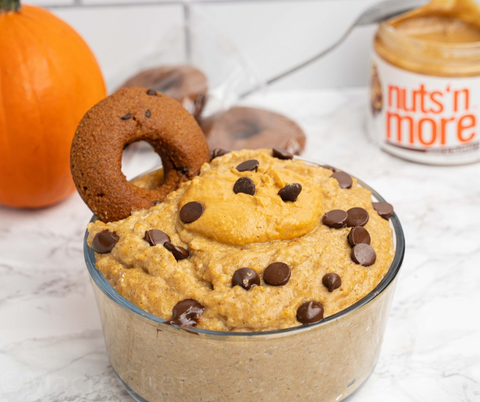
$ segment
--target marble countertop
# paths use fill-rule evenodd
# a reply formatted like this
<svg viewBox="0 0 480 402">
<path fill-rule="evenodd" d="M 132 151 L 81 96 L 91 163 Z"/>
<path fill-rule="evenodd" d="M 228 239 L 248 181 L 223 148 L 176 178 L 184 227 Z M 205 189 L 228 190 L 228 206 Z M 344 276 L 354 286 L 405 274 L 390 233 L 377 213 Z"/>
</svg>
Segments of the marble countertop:
<svg viewBox="0 0 480 402">
<path fill-rule="evenodd" d="M 309 134 L 305 157 L 340 167 L 363 179 L 393 204 L 404 227 L 407 249 L 386 331 L 380 359 L 369 381 L 351 398 L 351 402 L 480 402 L 480 163 L 465 166 L 439 167 L 412 163 L 387 155 L 369 142 L 365 133 L 366 90 L 360 89 L 272 93 L 252 100 L 255 104 L 271 107 L 296 119 Z M 82 244 L 85 226 L 92 214 L 75 193 L 60 205 L 36 211 L 16 210 L 0 207 L 0 400 L 12 402 L 107 401 L 131 401 L 117 380 L 107 358 L 98 314 L 83 257 Z M 159 159 L 152 155 L 132 155 L 125 160 L 124 171 L 130 177 L 157 164 Z"/>
</svg>

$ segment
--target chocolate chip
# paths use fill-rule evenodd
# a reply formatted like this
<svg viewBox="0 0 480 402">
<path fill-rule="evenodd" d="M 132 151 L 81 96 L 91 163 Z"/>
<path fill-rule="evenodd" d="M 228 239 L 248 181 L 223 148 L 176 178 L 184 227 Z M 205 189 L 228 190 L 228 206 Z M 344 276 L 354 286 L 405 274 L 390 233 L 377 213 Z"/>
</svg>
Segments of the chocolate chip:
<svg viewBox="0 0 480 402">
<path fill-rule="evenodd" d="M 323 285 L 327 288 L 329 292 L 334 292 L 332 291 L 340 287 L 342 283 L 341 278 L 338 274 L 334 273 L 328 273 L 323 276 L 322 281 Z"/>
<path fill-rule="evenodd" d="M 119 240 L 119 236 L 116 233 L 109 230 L 104 230 L 96 234 L 92 242 L 92 247 L 95 252 L 102 254 L 109 253 L 114 247 Z"/>
<path fill-rule="evenodd" d="M 283 160 L 289 160 L 293 159 L 293 154 L 284 149 L 275 147 L 275 148 L 272 149 L 272 156 Z"/>
<path fill-rule="evenodd" d="M 324 313 L 324 309 L 323 305 L 319 302 L 315 301 L 307 301 L 302 304 L 297 310 L 296 319 L 303 324 L 308 324 L 317 322 L 322 320 Z"/>
<path fill-rule="evenodd" d="M 339 187 L 345 189 L 349 189 L 352 187 L 353 181 L 351 177 L 347 174 L 343 172 L 341 172 L 335 171 L 332 175 L 331 177 L 336 179 L 339 183 Z"/>
<path fill-rule="evenodd" d="M 255 185 L 252 179 L 248 177 L 240 177 L 236 182 L 233 188 L 234 194 L 243 193 L 254 196 L 255 192 Z"/>
<path fill-rule="evenodd" d="M 132 116 L 132 114 L 130 113 L 128 113 L 120 118 L 123 120 L 127 120 L 131 118 Z"/>
<path fill-rule="evenodd" d="M 333 210 L 328 212 L 324 215 L 323 220 L 322 219 L 323 224 L 331 228 L 344 228 L 348 225 L 346 223 L 348 215 L 345 211 L 337 209 L 338 210 Z"/>
<path fill-rule="evenodd" d="M 218 148 L 215 148 L 211 153 L 211 160 L 212 160 L 218 157 L 222 156 L 231 152 L 231 151 L 226 150 Z"/>
<path fill-rule="evenodd" d="M 205 209 L 205 208 L 201 203 L 197 202 L 189 202 L 182 207 L 180 211 L 180 219 L 181 219 L 183 223 L 191 223 L 195 221 L 200 218 L 203 213 Z"/>
<path fill-rule="evenodd" d="M 247 290 L 250 290 L 252 287 L 260 285 L 260 278 L 258 274 L 253 269 L 249 268 L 239 268 L 234 274 L 232 278 L 232 287 L 238 285 Z"/>
<path fill-rule="evenodd" d="M 156 91 L 153 89 L 148 89 L 146 93 L 148 94 L 146 95 L 155 96 L 157 95 L 157 91 Z"/>
<path fill-rule="evenodd" d="M 347 226 L 350 227 L 359 226 L 363 226 L 367 223 L 369 219 L 369 215 L 367 211 L 365 209 L 358 207 L 354 207 L 356 208 L 352 208 L 347 211 Z"/>
<path fill-rule="evenodd" d="M 149 246 L 154 246 L 158 244 L 162 245 L 166 242 L 170 242 L 171 240 L 169 236 L 164 232 L 160 230 L 154 229 L 151 230 L 147 231 L 146 230 L 144 239 L 151 245 Z"/>
<path fill-rule="evenodd" d="M 374 264 L 376 260 L 376 254 L 373 248 L 367 244 L 361 243 L 356 245 L 352 248 L 351 257 L 353 261 L 357 264 L 364 266 L 370 266 Z"/>
<path fill-rule="evenodd" d="M 145 113 L 145 117 L 148 118 L 152 117 L 151 116 L 151 111 L 147 109 Z"/>
<path fill-rule="evenodd" d="M 373 207 L 381 217 L 387 220 L 393 215 L 394 210 L 392 205 L 386 202 L 373 202 L 372 205 Z"/>
<path fill-rule="evenodd" d="M 297 183 L 293 183 L 283 187 L 283 188 L 279 190 L 278 194 L 282 199 L 284 202 L 291 201 L 289 202 L 294 202 L 296 201 L 298 196 L 301 192 L 302 188 L 301 184 Z"/>
<path fill-rule="evenodd" d="M 356 226 L 351 229 L 349 234 L 348 237 L 348 241 L 351 247 L 353 247 L 357 245 L 358 244 L 370 244 L 371 240 L 369 233 L 366 229 L 361 226 Z"/>
<path fill-rule="evenodd" d="M 239 172 L 250 171 L 256 171 L 258 170 L 259 162 L 258 160 L 252 159 L 253 160 L 248 160 L 239 164 L 236 168 Z"/>
<path fill-rule="evenodd" d="M 269 265 L 264 271 L 263 276 L 264 281 L 270 285 L 277 286 L 281 286 L 286 284 L 289 280 L 291 275 L 291 271 L 290 266 L 282 262 L 276 262 Z"/>
<path fill-rule="evenodd" d="M 190 254 L 185 248 L 172 244 L 170 241 L 167 241 L 163 243 L 163 245 L 167 250 L 171 252 L 177 261 L 179 261 L 188 258 Z"/>
<path fill-rule="evenodd" d="M 200 303 L 195 300 L 191 299 L 188 299 L 181 301 L 175 305 L 172 311 L 172 318 L 166 324 L 172 325 L 176 325 L 180 327 L 195 327 L 197 324 L 205 308 Z"/>
</svg>

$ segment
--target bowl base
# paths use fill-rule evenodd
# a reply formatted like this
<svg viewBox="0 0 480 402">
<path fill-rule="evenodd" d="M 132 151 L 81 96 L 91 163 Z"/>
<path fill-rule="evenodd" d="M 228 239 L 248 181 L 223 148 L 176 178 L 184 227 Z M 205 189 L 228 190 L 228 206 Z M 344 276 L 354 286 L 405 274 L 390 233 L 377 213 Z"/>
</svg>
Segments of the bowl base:
<svg viewBox="0 0 480 402">
<path fill-rule="evenodd" d="M 129 387 L 112 367 L 114 373 L 117 378 L 123 387 L 132 398 L 137 402 L 148 402 L 148 401 L 140 396 Z M 339 402 L 346 402 L 351 401 L 353 402 L 352 398 L 363 388 L 370 378 L 375 370 L 376 364 L 375 365 L 372 370 L 368 376 L 353 393 L 347 396 L 346 398 L 342 399 L 338 399 Z"/>
<path fill-rule="evenodd" d="M 123 387 L 134 400 L 138 402 L 148 402 L 148 401 L 140 396 L 136 393 L 127 385 L 113 368 L 112 368 L 115 374 L 115 375 Z"/>
</svg>

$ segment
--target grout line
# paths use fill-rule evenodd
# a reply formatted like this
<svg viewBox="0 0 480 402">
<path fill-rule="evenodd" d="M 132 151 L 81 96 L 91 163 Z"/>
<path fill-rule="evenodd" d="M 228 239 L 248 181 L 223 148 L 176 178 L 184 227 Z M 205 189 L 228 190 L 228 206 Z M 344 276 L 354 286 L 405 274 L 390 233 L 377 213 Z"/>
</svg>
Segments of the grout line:
<svg viewBox="0 0 480 402">
<path fill-rule="evenodd" d="M 183 18 L 185 42 L 185 58 L 188 64 L 191 64 L 192 58 L 192 52 L 191 29 L 191 10 L 190 5 L 185 3 L 183 6 Z"/>
<path fill-rule="evenodd" d="M 260 2 L 265 3 L 269 3 L 288 2 L 295 3 L 297 0 L 165 0 L 129 2 L 107 3 L 85 3 L 84 0 L 73 0 L 73 4 L 49 4 L 41 5 L 42 7 L 50 9 L 62 9 L 85 8 L 107 8 L 130 7 L 157 6 L 168 5 L 181 5 L 212 4 L 258 3 Z M 317 2 L 330 1 L 332 0 L 301 0 L 308 2 Z"/>
</svg>

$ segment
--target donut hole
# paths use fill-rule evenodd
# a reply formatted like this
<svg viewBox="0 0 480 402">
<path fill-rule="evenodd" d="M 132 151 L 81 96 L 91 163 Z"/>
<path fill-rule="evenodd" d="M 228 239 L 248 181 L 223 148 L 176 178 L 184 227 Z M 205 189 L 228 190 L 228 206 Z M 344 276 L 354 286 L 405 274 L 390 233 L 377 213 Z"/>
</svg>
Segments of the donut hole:
<svg viewBox="0 0 480 402">
<path fill-rule="evenodd" d="M 230 132 L 232 137 L 236 140 L 244 140 L 249 139 L 258 135 L 263 129 L 260 125 L 255 119 L 251 120 L 246 119 L 242 119 L 234 124 L 228 125 L 229 132 Z"/>
<path fill-rule="evenodd" d="M 127 145 L 124 149 L 122 156 L 122 172 L 126 177 L 129 180 L 150 171 L 155 168 L 161 167 L 162 164 L 160 156 L 156 153 L 150 144 L 145 141 L 138 141 Z M 158 173 L 146 175 L 146 179 L 142 177 L 132 183 L 139 187 L 152 189 L 157 187 L 163 183 L 163 175 Z"/>
</svg>

